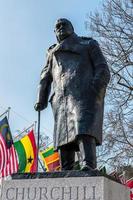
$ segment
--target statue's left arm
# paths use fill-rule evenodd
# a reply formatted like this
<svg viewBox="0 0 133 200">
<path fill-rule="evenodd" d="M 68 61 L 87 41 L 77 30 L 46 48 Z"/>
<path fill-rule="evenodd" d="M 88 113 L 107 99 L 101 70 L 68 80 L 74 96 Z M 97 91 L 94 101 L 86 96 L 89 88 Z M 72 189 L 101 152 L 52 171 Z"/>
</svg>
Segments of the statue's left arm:
<svg viewBox="0 0 133 200">
<path fill-rule="evenodd" d="M 52 77 L 51 70 L 51 62 L 50 60 L 51 56 L 49 55 L 47 59 L 47 60 L 46 64 L 41 73 L 41 77 L 38 89 L 37 101 L 35 106 L 35 110 L 39 111 L 40 109 L 40 111 L 46 108 L 48 103 L 48 99 L 51 88 Z"/>
<path fill-rule="evenodd" d="M 108 83 L 109 83 L 110 78 L 110 74 L 108 66 L 105 58 L 101 50 L 97 41 L 92 39 L 91 40 L 89 43 L 89 53 L 92 63 L 92 65 L 94 72 L 93 84 L 95 89 L 98 90 L 104 88 L 106 88 Z"/>
</svg>

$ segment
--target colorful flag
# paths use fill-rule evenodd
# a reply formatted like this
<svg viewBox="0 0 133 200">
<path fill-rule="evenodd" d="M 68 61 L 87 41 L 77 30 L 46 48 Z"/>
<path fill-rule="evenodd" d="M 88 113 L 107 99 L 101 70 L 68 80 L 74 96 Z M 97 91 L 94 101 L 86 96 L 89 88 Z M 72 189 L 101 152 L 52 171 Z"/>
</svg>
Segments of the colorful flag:
<svg viewBox="0 0 133 200">
<path fill-rule="evenodd" d="M 29 172 L 33 173 L 37 171 L 37 150 L 34 134 L 33 130 L 32 129 L 29 133 L 20 140 L 14 143 L 14 145 L 18 155 L 19 165 L 18 173 L 19 172 L 23 173 L 25 172 Z"/>
<path fill-rule="evenodd" d="M 55 152 L 53 147 L 51 147 L 47 148 L 45 151 L 41 151 L 40 154 L 40 155 L 43 161 L 46 168 L 46 171 L 50 171 L 48 172 L 55 171 L 59 171 L 60 169 L 60 163 L 59 156 L 58 152 Z"/>
<path fill-rule="evenodd" d="M 17 172 L 18 168 L 18 163 L 16 154 L 15 149 L 13 145 L 13 142 L 10 129 L 7 118 L 6 116 L 4 119 L 0 121 L 0 175 L 1 177 L 5 177 L 12 174 Z"/>
<path fill-rule="evenodd" d="M 126 186 L 130 188 L 130 200 L 133 200 L 133 178 L 129 179 L 126 183 Z"/>
</svg>

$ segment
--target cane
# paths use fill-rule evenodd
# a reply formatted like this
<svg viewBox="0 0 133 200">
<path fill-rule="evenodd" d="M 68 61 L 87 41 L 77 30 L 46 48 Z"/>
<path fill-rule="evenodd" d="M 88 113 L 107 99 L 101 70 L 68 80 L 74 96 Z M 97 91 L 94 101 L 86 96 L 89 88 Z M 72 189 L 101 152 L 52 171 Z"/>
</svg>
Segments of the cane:
<svg viewBox="0 0 133 200">
<path fill-rule="evenodd" d="M 37 134 L 38 132 L 37 137 L 37 171 L 38 173 L 38 169 L 39 155 L 39 144 L 40 130 L 40 111 L 38 111 L 38 130 Z"/>
</svg>

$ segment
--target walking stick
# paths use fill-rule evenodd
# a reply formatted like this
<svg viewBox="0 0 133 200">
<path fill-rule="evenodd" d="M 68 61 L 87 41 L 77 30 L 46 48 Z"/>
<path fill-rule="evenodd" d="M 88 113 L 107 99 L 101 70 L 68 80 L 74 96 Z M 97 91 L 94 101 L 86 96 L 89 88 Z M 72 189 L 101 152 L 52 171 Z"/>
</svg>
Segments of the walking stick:
<svg viewBox="0 0 133 200">
<path fill-rule="evenodd" d="M 39 144 L 40 130 L 40 111 L 38 111 L 38 130 L 37 134 L 38 132 L 37 137 L 37 171 L 38 173 L 38 169 L 39 157 Z"/>
</svg>

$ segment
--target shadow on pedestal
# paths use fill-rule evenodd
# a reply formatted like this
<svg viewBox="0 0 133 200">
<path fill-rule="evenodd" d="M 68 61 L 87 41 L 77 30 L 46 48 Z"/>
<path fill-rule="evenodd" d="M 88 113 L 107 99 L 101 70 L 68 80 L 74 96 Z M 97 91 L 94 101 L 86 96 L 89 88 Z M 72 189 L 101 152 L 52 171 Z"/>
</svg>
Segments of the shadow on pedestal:
<svg viewBox="0 0 133 200">
<path fill-rule="evenodd" d="M 101 172 L 97 170 L 82 171 L 74 170 L 67 170 L 69 171 L 52 172 L 30 173 L 20 173 L 12 174 L 12 179 L 34 179 L 38 178 L 36 179 L 47 178 L 59 178 L 76 177 L 94 177 L 98 176 L 98 177 L 100 176 L 105 177 L 116 182 L 120 183 L 120 181 L 111 176 L 108 175 Z"/>
</svg>

